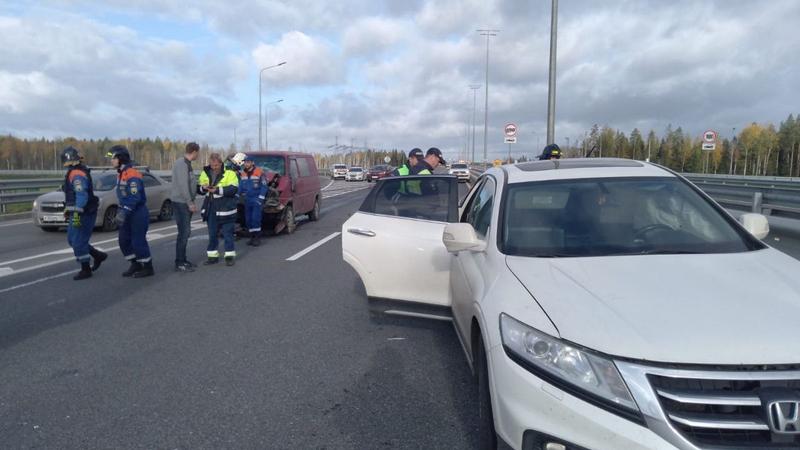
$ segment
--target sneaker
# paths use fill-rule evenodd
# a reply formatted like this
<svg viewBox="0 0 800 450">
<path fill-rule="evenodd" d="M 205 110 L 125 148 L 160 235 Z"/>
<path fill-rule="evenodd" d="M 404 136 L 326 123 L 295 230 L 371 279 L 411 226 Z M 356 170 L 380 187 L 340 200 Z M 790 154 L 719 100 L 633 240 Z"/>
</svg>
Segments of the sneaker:
<svg viewBox="0 0 800 450">
<path fill-rule="evenodd" d="M 193 272 L 195 271 L 194 266 L 189 263 L 179 263 L 181 264 L 176 264 L 175 269 L 175 271 L 180 272 L 185 272 L 183 273 L 189 272 Z"/>
</svg>

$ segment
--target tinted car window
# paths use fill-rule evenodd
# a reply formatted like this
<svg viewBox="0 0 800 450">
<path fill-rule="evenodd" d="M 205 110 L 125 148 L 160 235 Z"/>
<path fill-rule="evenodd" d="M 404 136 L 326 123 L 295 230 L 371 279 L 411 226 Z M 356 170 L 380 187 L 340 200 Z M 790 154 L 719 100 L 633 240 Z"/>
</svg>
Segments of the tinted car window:
<svg viewBox="0 0 800 450">
<path fill-rule="evenodd" d="M 299 171 L 301 177 L 306 177 L 311 176 L 311 171 L 308 164 L 309 164 L 308 160 L 305 158 L 297 158 L 296 160 L 298 165 Z"/>
<path fill-rule="evenodd" d="M 451 168 L 456 169 L 466 169 L 468 168 L 466 164 L 456 163 L 455 163 L 451 165 Z"/>
<path fill-rule="evenodd" d="M 495 188 L 495 184 L 493 179 L 487 178 L 483 184 L 472 198 L 470 202 L 470 206 L 466 210 L 464 222 L 470 223 L 474 228 L 479 237 L 484 238 L 486 235 L 491 222 L 491 217 Z"/>
<path fill-rule="evenodd" d="M 741 252 L 764 247 L 760 243 L 737 227 L 715 207 L 687 184 L 675 178 L 643 178 L 639 179 L 608 179 L 541 182 L 510 185 L 504 203 L 502 247 L 507 254 L 548 257 L 622 255 L 664 253 L 720 253 Z"/>
<path fill-rule="evenodd" d="M 147 174 L 143 174 L 143 182 L 145 187 L 159 186 L 160 182 L 151 175 Z"/>
<path fill-rule="evenodd" d="M 286 174 L 285 167 L 285 157 L 278 155 L 251 155 L 256 165 L 264 170 L 284 175 Z"/>
<path fill-rule="evenodd" d="M 449 219 L 452 183 L 447 179 L 428 177 L 419 177 L 423 179 L 396 179 L 384 181 L 377 187 L 377 191 L 362 206 L 361 211 L 393 216 L 446 222 Z M 372 199 L 372 204 L 368 201 Z"/>
<path fill-rule="evenodd" d="M 363 169 L 359 167 L 355 167 L 350 169 L 350 172 L 362 172 L 363 170 Z"/>
<path fill-rule="evenodd" d="M 117 183 L 117 173 L 107 173 L 105 174 L 92 174 L 92 178 L 93 186 L 94 191 L 109 191 L 115 188 Z"/>
</svg>

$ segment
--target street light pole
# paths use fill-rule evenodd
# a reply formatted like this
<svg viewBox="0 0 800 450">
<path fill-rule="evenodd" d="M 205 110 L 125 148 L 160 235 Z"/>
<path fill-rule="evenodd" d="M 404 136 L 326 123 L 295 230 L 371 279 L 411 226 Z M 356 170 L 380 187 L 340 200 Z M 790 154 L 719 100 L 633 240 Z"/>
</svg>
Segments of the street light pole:
<svg viewBox="0 0 800 450">
<path fill-rule="evenodd" d="M 730 145 L 730 160 L 729 175 L 733 174 L 733 166 L 735 147 L 734 148 L 736 137 L 735 128 L 734 126 L 732 130 L 733 132 L 733 136 Z"/>
<path fill-rule="evenodd" d="M 552 0 L 551 21 L 550 56 L 550 61 L 548 91 L 548 107 L 547 130 L 547 145 L 555 143 L 554 128 L 556 85 L 555 87 L 557 44 L 557 16 L 558 0 Z"/>
<path fill-rule="evenodd" d="M 491 36 L 496 36 L 500 30 L 482 29 L 477 31 L 483 36 L 486 36 L 486 56 L 485 79 L 485 102 L 484 135 L 484 149 L 483 162 L 487 163 L 488 128 L 488 100 L 489 78 L 489 42 Z"/>
<path fill-rule="evenodd" d="M 472 84 L 468 87 L 473 90 L 473 106 L 472 129 L 472 150 L 471 163 L 474 163 L 475 159 L 475 145 L 476 123 L 476 112 L 477 90 L 482 86 L 479 84 Z"/>
<path fill-rule="evenodd" d="M 265 109 L 266 115 L 265 138 L 265 148 L 268 152 L 269 149 L 268 144 L 268 136 L 269 114 L 269 107 L 270 105 L 279 103 L 283 101 L 283 99 L 280 99 L 267 104 Z"/>
<path fill-rule="evenodd" d="M 263 151 L 262 142 L 262 105 L 261 101 L 262 95 L 262 76 L 263 72 L 269 69 L 281 66 L 286 64 L 286 60 L 277 64 L 270 66 L 265 67 L 260 69 L 259 76 L 258 85 L 259 89 L 259 122 L 258 126 L 259 130 L 259 150 Z"/>
</svg>

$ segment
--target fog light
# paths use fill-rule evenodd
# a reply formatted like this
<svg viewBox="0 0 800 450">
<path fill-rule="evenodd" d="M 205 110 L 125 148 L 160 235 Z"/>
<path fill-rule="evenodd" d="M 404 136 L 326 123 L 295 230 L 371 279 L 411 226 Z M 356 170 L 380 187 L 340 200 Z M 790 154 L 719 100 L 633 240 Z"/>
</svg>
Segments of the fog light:
<svg viewBox="0 0 800 450">
<path fill-rule="evenodd" d="M 566 446 L 562 444 L 558 443 L 554 443 L 550 442 L 551 443 L 546 443 L 543 448 L 543 450 L 566 450 Z"/>
</svg>

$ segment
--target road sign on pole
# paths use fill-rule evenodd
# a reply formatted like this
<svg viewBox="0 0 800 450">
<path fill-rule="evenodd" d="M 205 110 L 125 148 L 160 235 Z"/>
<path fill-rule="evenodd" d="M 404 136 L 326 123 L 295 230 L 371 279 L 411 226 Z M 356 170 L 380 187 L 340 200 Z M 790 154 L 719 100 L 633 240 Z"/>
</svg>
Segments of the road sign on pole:
<svg viewBox="0 0 800 450">
<path fill-rule="evenodd" d="M 512 123 L 507 123 L 504 128 L 504 132 L 505 136 L 510 137 L 515 137 L 517 132 L 517 127 L 516 125 Z"/>
<path fill-rule="evenodd" d="M 515 137 L 510 137 L 506 136 L 504 139 L 504 143 L 507 144 L 516 144 L 517 142 L 517 138 Z"/>
<path fill-rule="evenodd" d="M 716 142 L 717 136 L 717 132 L 713 130 L 708 130 L 704 132 L 703 136 L 703 140 L 707 143 L 712 143 Z"/>
<path fill-rule="evenodd" d="M 388 164 L 389 163 L 391 162 L 391 158 L 388 156 L 387 155 L 384 159 L 384 162 Z"/>
<path fill-rule="evenodd" d="M 702 145 L 702 150 L 705 151 L 711 151 L 715 150 L 715 143 L 711 142 L 712 143 L 706 142 L 705 141 Z"/>
</svg>

